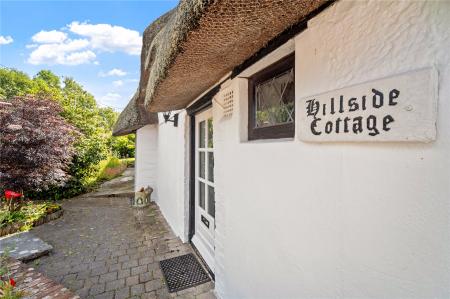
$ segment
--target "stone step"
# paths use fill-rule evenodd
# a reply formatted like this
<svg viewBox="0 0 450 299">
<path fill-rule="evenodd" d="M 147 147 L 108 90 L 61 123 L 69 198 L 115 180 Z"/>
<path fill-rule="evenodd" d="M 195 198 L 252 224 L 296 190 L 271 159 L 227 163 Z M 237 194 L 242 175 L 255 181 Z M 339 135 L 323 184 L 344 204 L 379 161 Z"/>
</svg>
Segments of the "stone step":
<svg viewBox="0 0 450 299">
<path fill-rule="evenodd" d="M 22 232 L 1 238 L 0 239 L 0 254 L 7 252 L 9 256 L 21 261 L 28 261 L 39 257 L 48 254 L 53 248 L 53 247 L 34 235 L 30 232 Z"/>
</svg>

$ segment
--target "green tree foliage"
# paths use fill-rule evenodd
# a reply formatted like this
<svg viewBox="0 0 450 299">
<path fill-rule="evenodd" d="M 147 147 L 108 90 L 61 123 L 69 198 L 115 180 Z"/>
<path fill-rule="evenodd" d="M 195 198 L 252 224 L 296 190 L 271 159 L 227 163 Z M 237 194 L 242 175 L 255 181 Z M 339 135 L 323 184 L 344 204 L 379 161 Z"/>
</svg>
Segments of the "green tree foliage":
<svg viewBox="0 0 450 299">
<path fill-rule="evenodd" d="M 25 73 L 12 69 L 0 68 L 0 97 L 6 100 L 15 96 L 33 95 L 39 98 L 49 98 L 59 103 L 62 109 L 61 116 L 74 126 L 81 133 L 74 146 L 75 151 L 69 171 L 72 178 L 63 187 L 51 188 L 45 196 L 50 192 L 52 197 L 68 197 L 82 192 L 93 183 L 99 171 L 99 162 L 112 155 L 120 157 L 134 157 L 134 135 L 122 137 L 112 137 L 111 130 L 119 114 L 110 108 L 103 108 L 98 106 L 94 97 L 72 78 L 66 77 L 61 79 L 49 70 L 43 70 L 37 73 L 32 79 Z"/>
<path fill-rule="evenodd" d="M 0 68 L 0 94 L 2 98 L 11 98 L 15 96 L 21 96 L 31 94 L 35 84 L 28 76 L 28 75 L 23 72 L 16 70 L 12 69 Z"/>
<path fill-rule="evenodd" d="M 111 139 L 111 148 L 115 156 L 123 158 L 134 157 L 135 151 L 135 135 L 133 134 L 129 134 L 131 135 L 121 136 Z"/>
</svg>

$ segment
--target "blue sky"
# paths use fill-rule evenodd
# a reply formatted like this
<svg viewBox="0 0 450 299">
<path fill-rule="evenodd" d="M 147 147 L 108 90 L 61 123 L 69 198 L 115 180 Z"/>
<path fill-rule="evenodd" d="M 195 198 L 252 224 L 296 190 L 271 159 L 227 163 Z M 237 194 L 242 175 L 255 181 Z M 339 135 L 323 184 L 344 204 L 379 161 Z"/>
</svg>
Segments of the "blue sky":
<svg viewBox="0 0 450 299">
<path fill-rule="evenodd" d="M 100 105 L 113 107 L 118 111 L 122 110 L 136 90 L 138 85 L 140 65 L 140 52 L 142 33 L 151 22 L 177 5 L 178 0 L 152 1 L 89 1 L 85 0 L 73 1 L 40 1 L 0 0 L 0 65 L 21 70 L 32 76 L 42 69 L 50 69 L 59 76 L 71 76 L 95 96 Z"/>
</svg>

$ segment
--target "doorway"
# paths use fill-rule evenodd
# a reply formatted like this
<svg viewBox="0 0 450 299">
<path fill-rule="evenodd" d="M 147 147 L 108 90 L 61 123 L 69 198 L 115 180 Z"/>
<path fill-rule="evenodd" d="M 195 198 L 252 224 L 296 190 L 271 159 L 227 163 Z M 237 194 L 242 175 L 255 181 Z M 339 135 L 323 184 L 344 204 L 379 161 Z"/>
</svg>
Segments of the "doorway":
<svg viewBox="0 0 450 299">
<path fill-rule="evenodd" d="M 192 185 L 194 189 L 194 228 L 193 235 L 191 240 L 194 245 L 212 272 L 214 272 L 215 264 L 214 254 L 215 250 L 215 195 L 214 172 L 214 133 L 213 126 L 212 109 L 210 108 L 195 115 L 195 139 L 193 149 L 194 163 L 192 163 L 196 170 L 191 172 L 194 176 Z"/>
</svg>

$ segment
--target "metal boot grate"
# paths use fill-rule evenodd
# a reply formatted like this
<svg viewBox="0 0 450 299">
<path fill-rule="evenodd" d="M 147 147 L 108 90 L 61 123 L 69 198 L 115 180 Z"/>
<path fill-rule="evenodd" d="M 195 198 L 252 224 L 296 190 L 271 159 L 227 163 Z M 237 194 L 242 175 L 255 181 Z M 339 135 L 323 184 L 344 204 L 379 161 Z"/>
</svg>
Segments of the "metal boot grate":
<svg viewBox="0 0 450 299">
<path fill-rule="evenodd" d="M 201 265 L 192 253 L 160 261 L 160 265 L 170 293 L 182 290 L 188 288 L 196 286 L 211 281 L 208 275 Z"/>
</svg>

